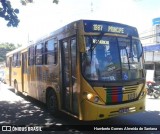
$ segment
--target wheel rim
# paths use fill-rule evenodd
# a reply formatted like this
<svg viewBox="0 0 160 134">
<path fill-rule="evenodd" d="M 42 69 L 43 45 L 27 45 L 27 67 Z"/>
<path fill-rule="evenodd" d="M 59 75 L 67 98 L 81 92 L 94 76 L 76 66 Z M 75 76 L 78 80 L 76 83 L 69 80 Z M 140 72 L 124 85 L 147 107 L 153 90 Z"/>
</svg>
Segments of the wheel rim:
<svg viewBox="0 0 160 134">
<path fill-rule="evenodd" d="M 157 94 L 155 94 L 154 97 L 157 98 L 160 96 Z"/>
</svg>

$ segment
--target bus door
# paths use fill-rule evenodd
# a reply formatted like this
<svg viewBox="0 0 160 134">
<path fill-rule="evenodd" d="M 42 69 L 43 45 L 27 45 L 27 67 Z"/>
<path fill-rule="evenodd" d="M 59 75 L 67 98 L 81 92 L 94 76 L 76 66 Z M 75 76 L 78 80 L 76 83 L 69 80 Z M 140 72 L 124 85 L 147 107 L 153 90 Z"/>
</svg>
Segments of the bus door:
<svg viewBox="0 0 160 134">
<path fill-rule="evenodd" d="M 12 57 L 9 57 L 9 84 L 11 87 L 12 79 Z"/>
<path fill-rule="evenodd" d="M 28 93 L 28 85 L 27 72 L 27 52 L 23 52 L 25 53 L 22 53 L 22 92 L 24 92 Z"/>
<path fill-rule="evenodd" d="M 78 114 L 78 108 L 77 85 L 76 68 L 76 57 L 77 53 L 76 40 L 75 38 L 70 38 L 66 40 L 63 40 L 62 43 L 62 108 L 67 111 L 74 113 L 75 115 Z"/>
</svg>

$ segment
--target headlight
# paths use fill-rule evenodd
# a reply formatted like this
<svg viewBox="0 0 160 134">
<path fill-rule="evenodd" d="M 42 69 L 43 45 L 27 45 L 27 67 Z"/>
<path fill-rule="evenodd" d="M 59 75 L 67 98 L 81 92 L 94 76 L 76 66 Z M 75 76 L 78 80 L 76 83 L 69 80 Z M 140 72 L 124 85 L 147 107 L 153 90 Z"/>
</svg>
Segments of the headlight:
<svg viewBox="0 0 160 134">
<path fill-rule="evenodd" d="M 93 96 L 93 94 L 89 93 L 87 95 L 87 99 L 90 100 Z"/>
<path fill-rule="evenodd" d="M 86 97 L 86 99 L 95 103 L 98 103 L 99 101 L 99 97 L 98 96 L 93 94 L 93 93 L 84 92 L 83 95 L 85 99 Z"/>
</svg>

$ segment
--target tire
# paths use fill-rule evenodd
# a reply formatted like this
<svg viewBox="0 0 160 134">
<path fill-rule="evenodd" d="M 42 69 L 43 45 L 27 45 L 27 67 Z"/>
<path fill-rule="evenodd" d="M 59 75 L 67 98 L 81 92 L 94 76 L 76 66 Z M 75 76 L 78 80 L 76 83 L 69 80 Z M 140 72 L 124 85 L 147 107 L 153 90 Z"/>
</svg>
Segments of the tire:
<svg viewBox="0 0 160 134">
<path fill-rule="evenodd" d="M 47 102 L 46 100 L 47 104 L 47 108 L 50 113 L 54 115 L 58 115 L 59 110 L 58 109 L 58 103 L 56 95 L 54 91 L 50 90 L 47 94 L 47 99 L 46 97 Z"/>
<path fill-rule="evenodd" d="M 159 93 L 157 91 L 154 95 L 154 98 L 157 99 L 159 98 Z"/>
</svg>

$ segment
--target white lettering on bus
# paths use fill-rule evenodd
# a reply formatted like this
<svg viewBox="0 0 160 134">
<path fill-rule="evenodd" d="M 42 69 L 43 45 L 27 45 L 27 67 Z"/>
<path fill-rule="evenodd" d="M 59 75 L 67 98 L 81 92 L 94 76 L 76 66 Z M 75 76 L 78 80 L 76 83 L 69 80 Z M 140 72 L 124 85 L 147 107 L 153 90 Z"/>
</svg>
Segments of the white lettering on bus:
<svg viewBox="0 0 160 134">
<path fill-rule="evenodd" d="M 103 40 L 101 40 L 93 39 L 93 43 L 96 44 L 96 43 L 101 44 L 109 44 L 109 41 Z"/>
<path fill-rule="evenodd" d="M 124 28 L 118 27 L 108 26 L 108 32 L 120 33 L 124 33 Z"/>
<path fill-rule="evenodd" d="M 103 27 L 103 25 L 94 24 L 93 26 L 93 30 L 96 31 L 102 31 Z"/>
</svg>

